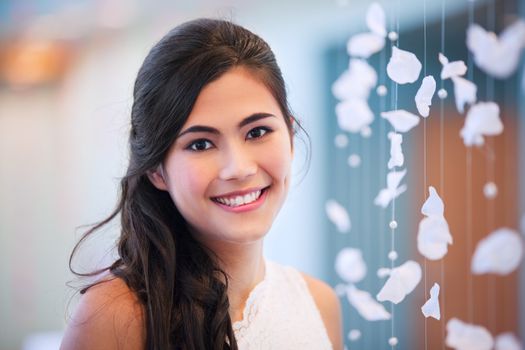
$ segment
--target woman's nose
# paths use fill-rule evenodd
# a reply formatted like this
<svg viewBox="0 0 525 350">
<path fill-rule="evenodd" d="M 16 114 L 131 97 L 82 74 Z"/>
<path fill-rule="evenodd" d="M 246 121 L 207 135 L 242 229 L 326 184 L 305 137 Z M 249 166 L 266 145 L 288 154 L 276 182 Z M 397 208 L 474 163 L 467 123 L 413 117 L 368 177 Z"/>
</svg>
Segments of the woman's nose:
<svg viewBox="0 0 525 350">
<path fill-rule="evenodd" d="M 237 180 L 245 178 L 255 174 L 257 171 L 257 166 L 254 158 L 246 148 L 244 145 L 230 146 L 225 152 L 222 165 L 219 176 L 221 180 Z"/>
</svg>

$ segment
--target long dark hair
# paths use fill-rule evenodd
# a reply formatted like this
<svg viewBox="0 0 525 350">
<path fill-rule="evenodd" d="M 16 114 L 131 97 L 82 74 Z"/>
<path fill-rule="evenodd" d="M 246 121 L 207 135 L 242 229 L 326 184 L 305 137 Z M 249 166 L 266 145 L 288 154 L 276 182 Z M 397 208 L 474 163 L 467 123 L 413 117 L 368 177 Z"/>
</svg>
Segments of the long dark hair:
<svg viewBox="0 0 525 350">
<path fill-rule="evenodd" d="M 285 85 L 274 55 L 266 42 L 246 29 L 227 21 L 207 19 L 198 19 L 180 25 L 173 29 L 152 48 L 139 71 L 134 87 L 129 140 L 130 156 L 128 169 L 120 184 L 120 198 L 114 211 L 105 219 L 88 230 L 74 248 L 69 261 L 70 270 L 78 276 L 96 276 L 106 270 L 125 281 L 129 288 L 135 292 L 143 306 L 146 323 L 146 349 L 237 349 L 229 312 L 229 303 L 227 295 L 228 277 L 218 264 L 218 257 L 192 237 L 185 221 L 168 193 L 155 188 L 149 180 L 147 173 L 161 164 L 189 115 L 202 88 L 236 66 L 246 67 L 265 84 L 280 106 L 291 135 L 294 127 L 301 127 L 292 118 L 287 102 Z M 88 273 L 76 272 L 72 267 L 72 260 L 80 244 L 92 233 L 111 221 L 120 214 L 121 234 L 118 243 L 119 258 L 110 266 Z M 83 293 L 94 284 L 90 284 L 79 292 Z"/>
</svg>

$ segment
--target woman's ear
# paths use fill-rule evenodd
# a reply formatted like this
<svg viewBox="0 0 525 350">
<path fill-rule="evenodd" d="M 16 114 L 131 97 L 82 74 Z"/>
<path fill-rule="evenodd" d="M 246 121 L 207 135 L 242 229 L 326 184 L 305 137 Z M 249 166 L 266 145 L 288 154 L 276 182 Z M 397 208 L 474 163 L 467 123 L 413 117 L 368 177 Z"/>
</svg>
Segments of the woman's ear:
<svg viewBox="0 0 525 350">
<path fill-rule="evenodd" d="M 168 189 L 167 183 L 166 183 L 163 170 L 162 165 L 159 165 L 156 169 L 148 171 L 147 174 L 148 178 L 150 181 L 157 189 L 167 191 Z"/>
</svg>

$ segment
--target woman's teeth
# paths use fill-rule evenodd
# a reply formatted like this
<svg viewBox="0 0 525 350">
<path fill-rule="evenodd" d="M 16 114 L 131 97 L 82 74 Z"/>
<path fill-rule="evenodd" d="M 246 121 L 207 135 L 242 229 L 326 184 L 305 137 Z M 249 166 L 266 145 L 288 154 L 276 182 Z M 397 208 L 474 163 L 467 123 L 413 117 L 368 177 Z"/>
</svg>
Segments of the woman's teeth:
<svg viewBox="0 0 525 350">
<path fill-rule="evenodd" d="M 230 198 L 223 197 L 219 197 L 215 198 L 216 201 L 222 204 L 227 205 L 233 207 L 235 207 L 248 204 L 253 202 L 257 200 L 260 196 L 262 192 L 263 191 L 259 190 L 254 192 L 247 194 L 243 196 L 230 197 Z"/>
</svg>

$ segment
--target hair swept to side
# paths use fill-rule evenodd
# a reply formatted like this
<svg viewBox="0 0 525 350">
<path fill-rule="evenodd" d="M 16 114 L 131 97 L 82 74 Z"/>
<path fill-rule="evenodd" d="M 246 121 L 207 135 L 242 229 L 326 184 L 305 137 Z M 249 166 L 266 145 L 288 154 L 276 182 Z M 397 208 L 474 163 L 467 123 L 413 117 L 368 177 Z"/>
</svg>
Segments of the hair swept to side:
<svg viewBox="0 0 525 350">
<path fill-rule="evenodd" d="M 228 311 L 229 303 L 227 295 L 228 277 L 219 266 L 218 257 L 192 237 L 185 221 L 168 193 L 154 188 L 146 174 L 161 164 L 189 115 L 202 88 L 236 66 L 247 67 L 265 84 L 280 106 L 291 135 L 295 133 L 292 126 L 300 127 L 296 120 L 292 124 L 292 117 L 288 106 L 284 81 L 272 51 L 266 42 L 245 28 L 224 20 L 198 19 L 181 24 L 170 31 L 151 49 L 139 71 L 134 85 L 129 142 L 130 159 L 126 174 L 121 180 L 119 198 L 116 208 L 108 217 L 90 228 L 75 246 L 70 256 L 69 265 L 72 272 L 80 277 L 95 276 L 106 271 L 123 280 L 138 297 L 144 308 L 147 349 L 238 349 Z M 108 267 L 88 273 L 76 272 L 72 266 L 73 258 L 83 240 L 119 216 L 121 223 L 121 233 L 118 242 L 118 259 Z M 83 295 L 93 283 L 80 290 Z"/>
</svg>

